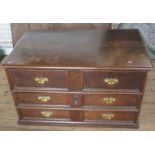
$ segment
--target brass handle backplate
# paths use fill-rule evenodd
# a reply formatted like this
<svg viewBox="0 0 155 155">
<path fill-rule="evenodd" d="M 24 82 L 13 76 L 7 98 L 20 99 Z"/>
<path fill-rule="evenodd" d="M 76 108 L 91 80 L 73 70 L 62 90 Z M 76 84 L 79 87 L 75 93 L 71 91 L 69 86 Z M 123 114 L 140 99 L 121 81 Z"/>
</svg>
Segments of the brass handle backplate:
<svg viewBox="0 0 155 155">
<path fill-rule="evenodd" d="M 74 96 L 74 103 L 76 106 L 79 102 L 79 97 L 78 96 Z"/>
<path fill-rule="evenodd" d="M 43 83 L 48 82 L 48 78 L 47 77 L 43 77 L 39 78 L 41 77 L 36 77 L 34 80 L 39 84 L 45 84 Z"/>
<path fill-rule="evenodd" d="M 42 111 L 41 114 L 43 117 L 49 117 L 53 115 L 53 113 L 51 112 L 46 111 Z"/>
<path fill-rule="evenodd" d="M 113 85 L 118 84 L 118 79 L 116 78 L 107 78 L 103 80 L 105 81 L 104 82 L 108 84 L 109 85 Z"/>
<path fill-rule="evenodd" d="M 40 100 L 42 102 L 46 102 L 50 100 L 50 97 L 48 96 L 38 96 L 38 100 Z"/>
<path fill-rule="evenodd" d="M 109 120 L 113 118 L 114 118 L 114 114 L 111 114 L 103 113 L 102 116 L 103 119 L 105 119 Z"/>
<path fill-rule="evenodd" d="M 107 104 L 111 104 L 115 102 L 117 100 L 115 98 L 111 97 L 106 97 L 101 99 Z"/>
</svg>

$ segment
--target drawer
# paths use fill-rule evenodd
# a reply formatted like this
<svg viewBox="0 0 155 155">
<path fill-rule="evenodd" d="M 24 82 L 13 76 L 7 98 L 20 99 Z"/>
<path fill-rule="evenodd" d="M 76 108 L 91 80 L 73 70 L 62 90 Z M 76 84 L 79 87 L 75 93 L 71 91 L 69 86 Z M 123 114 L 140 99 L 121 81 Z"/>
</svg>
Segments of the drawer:
<svg viewBox="0 0 155 155">
<path fill-rule="evenodd" d="M 93 71 L 86 71 L 88 72 L 83 72 L 83 77 L 84 83 L 83 81 L 84 89 L 136 89 L 141 90 L 143 88 L 143 84 L 145 77 L 145 72 L 125 72 L 127 71 L 121 72 L 111 72 Z"/>
<path fill-rule="evenodd" d="M 139 102 L 141 97 L 141 95 L 135 94 L 113 94 L 107 93 L 109 94 L 90 94 L 84 95 L 83 100 L 83 104 L 87 106 L 139 106 Z"/>
<path fill-rule="evenodd" d="M 18 111 L 22 119 L 30 119 L 28 118 L 32 119 L 30 118 L 37 119 L 52 119 L 57 120 L 55 119 L 59 120 L 70 119 L 70 112 L 67 110 L 61 110 L 45 109 L 29 109 L 23 108 L 25 109 L 18 109 Z"/>
<path fill-rule="evenodd" d="M 46 105 L 54 105 L 58 106 L 60 105 L 64 105 L 64 106 L 69 104 L 68 101 L 69 96 L 68 94 L 52 93 L 48 93 L 36 92 L 38 93 L 34 92 L 28 92 L 22 93 L 24 92 L 19 92 L 17 93 L 13 93 L 17 102 L 17 103 L 22 104 L 30 104 L 34 106 L 37 105 L 45 106 Z"/>
<path fill-rule="evenodd" d="M 19 69 L 21 70 L 15 69 L 9 69 L 9 73 L 11 78 L 12 87 L 18 88 L 21 87 L 34 87 L 42 89 L 42 88 L 46 88 L 63 89 L 67 89 L 68 87 L 67 71 L 59 70 L 36 70 L 28 69 L 30 70 L 24 69 Z"/>
<path fill-rule="evenodd" d="M 128 121 L 136 120 L 137 118 L 137 114 L 138 114 L 137 112 L 121 111 L 85 111 L 84 116 L 85 120 L 110 120 L 108 121 L 113 120 Z"/>
</svg>

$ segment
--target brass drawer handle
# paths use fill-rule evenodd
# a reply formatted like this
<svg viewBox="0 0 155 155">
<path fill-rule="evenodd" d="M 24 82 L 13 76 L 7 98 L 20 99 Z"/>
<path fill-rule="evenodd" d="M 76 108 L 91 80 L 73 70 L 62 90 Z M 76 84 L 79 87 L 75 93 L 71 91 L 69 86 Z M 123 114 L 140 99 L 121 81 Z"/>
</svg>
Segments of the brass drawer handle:
<svg viewBox="0 0 155 155">
<path fill-rule="evenodd" d="M 111 104 L 116 101 L 116 99 L 112 97 L 106 97 L 102 99 L 106 104 Z"/>
<path fill-rule="evenodd" d="M 118 84 L 118 79 L 116 78 L 107 78 L 103 80 L 105 81 L 104 82 L 108 84 L 109 85 L 113 85 Z"/>
<path fill-rule="evenodd" d="M 51 112 L 50 112 L 45 111 L 41 112 L 41 115 L 44 117 L 49 117 L 53 115 L 53 113 Z"/>
<path fill-rule="evenodd" d="M 48 78 L 46 77 L 41 77 L 43 78 L 36 77 L 34 80 L 39 84 L 45 84 L 43 83 L 48 82 Z"/>
<path fill-rule="evenodd" d="M 42 102 L 46 102 L 50 100 L 50 97 L 48 96 L 38 96 L 38 100 L 40 100 Z"/>
<path fill-rule="evenodd" d="M 113 118 L 114 118 L 114 114 L 104 114 L 106 113 L 102 114 L 102 118 L 105 119 L 109 120 Z"/>
</svg>

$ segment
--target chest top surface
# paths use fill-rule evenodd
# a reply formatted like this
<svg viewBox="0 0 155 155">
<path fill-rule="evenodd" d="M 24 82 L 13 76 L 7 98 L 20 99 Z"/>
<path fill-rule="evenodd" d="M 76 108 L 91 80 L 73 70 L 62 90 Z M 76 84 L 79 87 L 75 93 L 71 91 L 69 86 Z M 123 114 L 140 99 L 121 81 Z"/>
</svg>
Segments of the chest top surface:
<svg viewBox="0 0 155 155">
<path fill-rule="evenodd" d="M 146 70 L 151 68 L 152 66 L 148 56 L 142 39 L 140 35 L 138 30 L 134 30 L 110 30 L 106 31 L 102 30 L 77 30 L 55 31 L 31 31 L 24 34 L 18 42 L 10 55 L 3 60 L 2 65 L 6 67 L 14 68 L 18 67 L 33 68 L 61 68 L 68 69 L 66 68 L 81 69 L 142 69 Z"/>
</svg>

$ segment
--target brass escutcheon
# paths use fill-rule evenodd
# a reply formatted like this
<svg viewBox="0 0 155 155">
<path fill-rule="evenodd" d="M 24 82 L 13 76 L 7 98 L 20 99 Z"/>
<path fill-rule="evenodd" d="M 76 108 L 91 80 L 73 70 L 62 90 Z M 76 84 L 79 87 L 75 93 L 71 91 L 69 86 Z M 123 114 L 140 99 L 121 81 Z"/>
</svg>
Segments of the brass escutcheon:
<svg viewBox="0 0 155 155">
<path fill-rule="evenodd" d="M 78 96 L 74 96 L 74 103 L 75 105 L 79 104 L 79 97 Z"/>
</svg>

